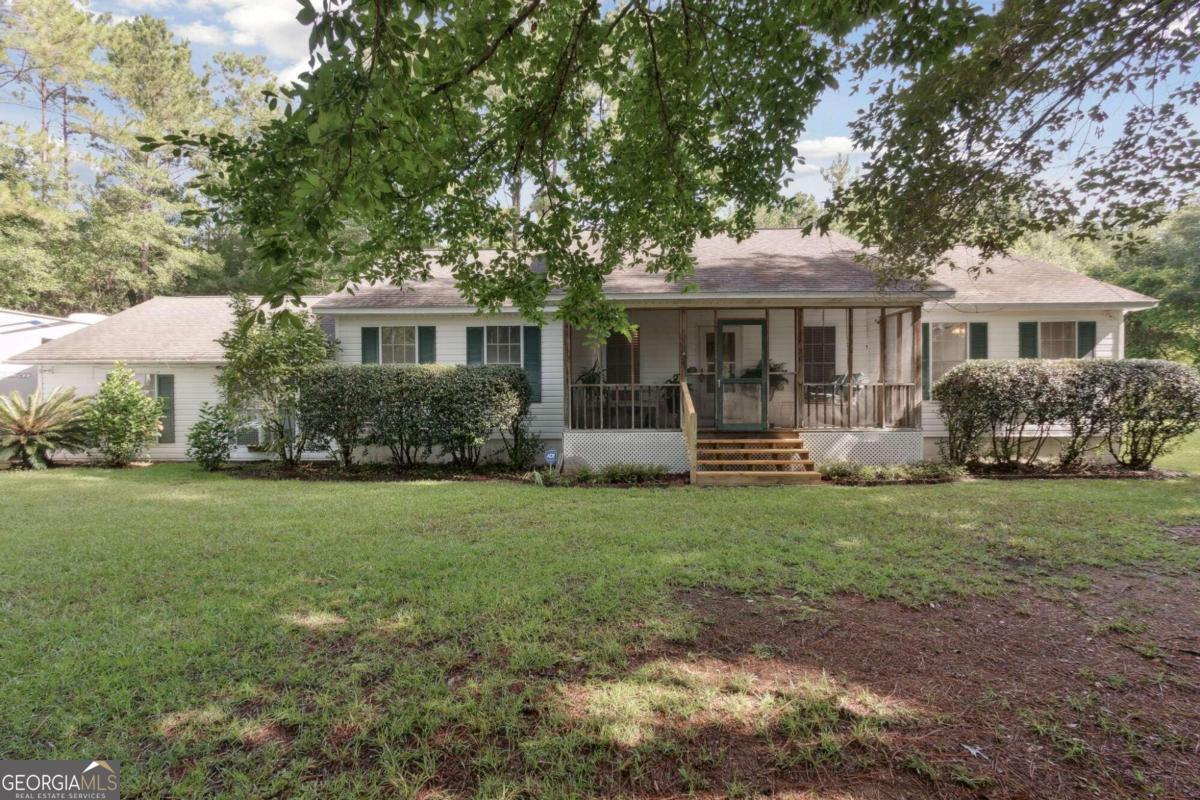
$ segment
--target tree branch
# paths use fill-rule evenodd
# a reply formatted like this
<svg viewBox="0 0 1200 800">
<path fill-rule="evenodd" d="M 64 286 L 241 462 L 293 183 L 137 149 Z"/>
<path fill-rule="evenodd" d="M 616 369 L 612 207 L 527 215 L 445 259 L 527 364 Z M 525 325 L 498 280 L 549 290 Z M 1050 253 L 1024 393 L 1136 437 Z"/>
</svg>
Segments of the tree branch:
<svg viewBox="0 0 1200 800">
<path fill-rule="evenodd" d="M 531 0 L 507 25 L 497 38 L 491 42 L 477 58 L 466 68 L 462 74 L 435 85 L 429 95 L 440 94 L 452 86 L 471 75 L 487 63 L 495 54 L 501 44 L 513 35 L 518 28 L 540 7 L 542 0 Z"/>
</svg>

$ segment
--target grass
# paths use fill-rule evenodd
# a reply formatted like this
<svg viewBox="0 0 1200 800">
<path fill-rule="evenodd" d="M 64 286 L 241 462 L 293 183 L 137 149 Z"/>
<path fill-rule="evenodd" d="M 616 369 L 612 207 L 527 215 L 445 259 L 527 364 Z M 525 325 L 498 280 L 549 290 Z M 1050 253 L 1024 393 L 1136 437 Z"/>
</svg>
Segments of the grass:
<svg viewBox="0 0 1200 800">
<path fill-rule="evenodd" d="M 620 751 L 620 773 L 633 781 L 678 740 L 656 735 L 661 725 L 780 730 L 787 744 L 777 758 L 819 763 L 851 757 L 894 721 L 885 712 L 847 720 L 827 686 L 786 687 L 764 694 L 738 675 L 717 679 L 671 665 L 631 664 L 630 655 L 652 639 L 688 643 L 698 623 L 672 601 L 675 588 L 707 585 L 739 592 L 794 592 L 816 603 L 832 592 L 847 592 L 919 605 L 950 596 L 999 593 L 1013 577 L 1013 557 L 1054 581 L 1080 566 L 1156 565 L 1168 572 L 1200 568 L 1200 549 L 1172 542 L 1160 528 L 1200 520 L 1200 480 L 979 482 L 915 487 L 720 489 L 547 489 L 505 482 L 322 483 L 239 480 L 181 464 L 121 471 L 79 469 L 0 474 L 0 749 L 9 758 L 112 758 L 122 761 L 126 796 L 428 796 L 434 789 L 462 795 L 563 797 L 590 794 Z M 681 780 L 699 791 L 705 748 L 698 745 L 678 760 Z M 1200 472 L 1200 438 L 1162 464 Z M 936 770 L 915 759 L 907 768 L 917 774 Z M 713 789 L 736 796 L 741 783 Z"/>
</svg>

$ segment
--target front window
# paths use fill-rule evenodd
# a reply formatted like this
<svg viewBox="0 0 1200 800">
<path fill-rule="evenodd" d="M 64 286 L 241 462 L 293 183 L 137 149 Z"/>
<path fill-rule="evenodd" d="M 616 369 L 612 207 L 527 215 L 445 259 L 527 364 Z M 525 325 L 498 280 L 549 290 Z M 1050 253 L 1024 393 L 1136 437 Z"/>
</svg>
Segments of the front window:
<svg viewBox="0 0 1200 800">
<path fill-rule="evenodd" d="M 381 327 L 380 346 L 381 362 L 387 364 L 418 364 L 417 339 L 416 326 Z"/>
<path fill-rule="evenodd" d="M 638 337 L 636 332 L 632 340 L 621 333 L 612 333 L 606 342 L 605 349 L 605 382 L 615 384 L 636 384 L 638 379 L 637 357 L 638 349 Z"/>
<path fill-rule="evenodd" d="M 1039 354 L 1042 359 L 1062 359 L 1073 358 L 1077 357 L 1076 340 L 1076 322 L 1041 322 L 1040 330 Z"/>
<path fill-rule="evenodd" d="M 931 380 L 935 382 L 952 369 L 967 360 L 968 350 L 968 327 L 966 323 L 932 323 L 930 327 L 931 341 Z"/>
<path fill-rule="evenodd" d="M 489 326 L 486 330 L 486 364 L 515 365 L 520 366 L 522 362 L 521 343 L 521 326 Z"/>
</svg>

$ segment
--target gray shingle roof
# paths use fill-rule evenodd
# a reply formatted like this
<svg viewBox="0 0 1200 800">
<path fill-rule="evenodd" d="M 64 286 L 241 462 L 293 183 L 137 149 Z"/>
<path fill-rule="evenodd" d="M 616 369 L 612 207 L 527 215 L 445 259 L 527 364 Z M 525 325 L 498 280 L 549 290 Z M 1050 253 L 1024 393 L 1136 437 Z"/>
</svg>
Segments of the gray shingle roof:
<svg viewBox="0 0 1200 800">
<path fill-rule="evenodd" d="M 223 352 L 216 340 L 234 324 L 228 296 L 194 296 L 190 297 L 156 297 L 80 330 L 9 358 L 19 363 L 110 363 L 118 361 L 137 363 L 217 363 L 223 361 Z M 310 304 L 320 298 L 309 297 L 304 300 Z"/>
<path fill-rule="evenodd" d="M 861 247 L 849 238 L 833 232 L 823 236 L 807 235 L 796 229 L 759 230 L 742 242 L 723 236 L 701 240 L 692 251 L 697 263 L 693 281 L 697 290 L 686 295 L 689 300 L 703 300 L 705 295 L 772 296 L 783 294 L 834 297 L 878 296 L 878 290 L 873 273 L 854 259 Z M 460 307 L 465 305 L 448 270 L 435 267 L 428 281 L 399 285 L 386 282 L 354 286 L 352 290 L 331 294 L 316 305 L 318 309 L 378 309 L 428 307 Z M 615 271 L 605 282 L 606 293 L 623 298 L 644 295 L 683 295 L 686 284 L 667 282 L 662 275 L 649 274 L 637 268 Z M 911 282 L 888 287 L 887 294 L 911 294 L 919 289 Z M 923 290 L 935 296 L 949 291 L 935 282 Z M 493 253 L 480 252 L 480 259 L 486 263 Z"/>
<path fill-rule="evenodd" d="M 1123 305 L 1132 308 L 1145 308 L 1157 303 L 1153 298 L 1029 257 L 1013 255 L 991 259 L 976 279 L 967 270 L 981 264 L 978 252 L 967 248 L 956 248 L 947 255 L 955 268 L 943 264 L 936 271 L 933 279 L 954 289 L 954 304 L 1042 304 L 1046 305 L 1103 304 Z"/>
</svg>

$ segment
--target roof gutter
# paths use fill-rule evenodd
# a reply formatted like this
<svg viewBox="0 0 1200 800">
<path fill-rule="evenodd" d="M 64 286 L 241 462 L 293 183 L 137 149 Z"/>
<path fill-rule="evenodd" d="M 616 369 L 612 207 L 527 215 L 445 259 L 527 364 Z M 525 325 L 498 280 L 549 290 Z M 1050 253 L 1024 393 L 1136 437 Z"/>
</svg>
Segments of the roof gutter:
<svg viewBox="0 0 1200 800">
<path fill-rule="evenodd" d="M 687 307 L 706 307 L 714 305 L 729 305 L 728 301 L 788 307 L 808 301 L 818 302 L 833 307 L 844 307 L 854 305 L 900 305 L 933 301 L 952 298 L 956 292 L 951 289 L 901 293 L 857 292 L 812 292 L 804 293 L 782 292 L 737 292 L 694 294 L 666 293 L 615 293 L 606 295 L 606 299 L 632 305 L 645 305 Z M 400 313 L 441 314 L 477 314 L 477 307 L 470 305 L 438 306 L 411 305 L 379 307 L 315 305 L 312 309 L 317 314 L 383 314 L 392 315 Z M 520 313 L 515 307 L 505 306 L 496 313 Z M 542 309 L 548 312 L 557 310 L 557 303 L 549 302 Z"/>
</svg>

